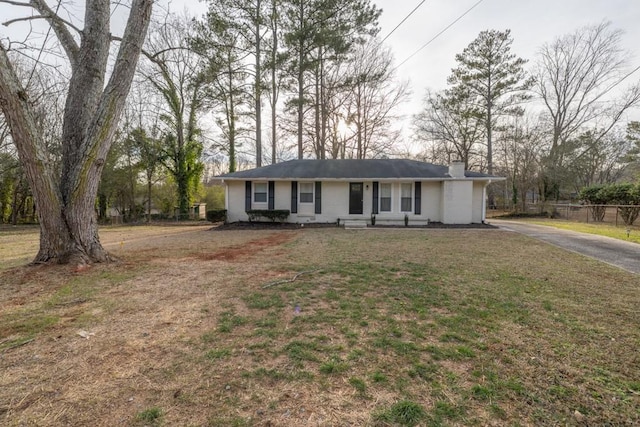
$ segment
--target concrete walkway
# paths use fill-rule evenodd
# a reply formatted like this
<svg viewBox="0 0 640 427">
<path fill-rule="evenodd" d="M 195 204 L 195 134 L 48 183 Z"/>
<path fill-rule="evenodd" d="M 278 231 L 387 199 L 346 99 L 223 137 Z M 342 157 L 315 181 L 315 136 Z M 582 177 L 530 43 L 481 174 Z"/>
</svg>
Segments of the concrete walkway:
<svg viewBox="0 0 640 427">
<path fill-rule="evenodd" d="M 640 244 L 620 240 L 607 237 L 559 229 L 552 227 L 513 221 L 491 219 L 489 223 L 505 230 L 517 232 L 574 252 L 584 255 L 618 267 L 633 273 L 640 274 Z"/>
</svg>

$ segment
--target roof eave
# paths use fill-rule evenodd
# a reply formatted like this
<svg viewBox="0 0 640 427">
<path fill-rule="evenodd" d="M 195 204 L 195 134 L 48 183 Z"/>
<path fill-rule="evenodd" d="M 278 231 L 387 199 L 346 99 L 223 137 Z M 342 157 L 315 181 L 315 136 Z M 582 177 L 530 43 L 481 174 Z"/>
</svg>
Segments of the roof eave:
<svg viewBox="0 0 640 427">
<path fill-rule="evenodd" d="M 228 181 L 287 181 L 298 180 L 321 181 L 353 181 L 357 180 L 362 181 L 396 181 L 400 180 L 417 181 L 502 181 L 507 179 L 504 177 L 489 176 L 485 177 L 466 177 L 462 178 L 440 177 L 392 177 L 382 178 L 378 177 L 366 178 L 361 177 L 345 178 L 306 177 L 292 177 L 282 178 L 266 177 L 217 177 L 212 179 L 223 182 Z"/>
</svg>

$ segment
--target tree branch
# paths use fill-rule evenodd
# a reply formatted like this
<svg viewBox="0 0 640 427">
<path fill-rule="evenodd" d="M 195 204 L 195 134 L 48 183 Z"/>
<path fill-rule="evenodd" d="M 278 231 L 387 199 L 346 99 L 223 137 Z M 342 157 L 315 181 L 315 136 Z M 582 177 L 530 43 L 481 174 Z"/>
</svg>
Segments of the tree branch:
<svg viewBox="0 0 640 427">
<path fill-rule="evenodd" d="M 69 59 L 72 69 L 76 69 L 77 58 L 79 47 L 75 40 L 65 25 L 68 25 L 80 33 L 83 33 L 81 31 L 58 16 L 43 0 L 30 0 L 29 4 L 41 14 L 43 18 L 47 20 L 56 34 Z M 4 2 L 9 0 L 0 0 Z"/>
<path fill-rule="evenodd" d="M 16 6 L 27 7 L 33 7 L 30 3 L 26 3 L 13 1 L 9 0 L 0 0 L 0 3 L 4 3 Z"/>
<path fill-rule="evenodd" d="M 37 16 L 33 16 L 13 19 L 2 23 L 3 26 L 8 26 L 12 24 L 17 22 L 33 20 L 40 19 L 47 19 L 51 18 L 43 15 L 35 15 Z M 61 22 L 78 32 L 80 35 L 82 32 L 82 30 L 76 27 L 76 26 L 69 22 L 61 18 L 57 17 Z M 0 0 L 1 4 L 2 0 Z"/>
<path fill-rule="evenodd" d="M 88 138 L 92 144 L 99 144 L 98 150 L 98 158 L 105 158 L 111 144 L 104 144 L 105 140 L 110 143 L 117 127 L 119 116 L 117 112 L 121 111 L 127 96 L 146 34 L 154 0 L 133 0 L 129 17 L 118 53 L 114 69 L 104 91 L 94 122 L 89 131 Z"/>
<path fill-rule="evenodd" d="M 278 285 L 287 283 L 291 283 L 297 280 L 300 276 L 308 274 L 312 274 L 316 272 L 320 271 L 320 269 L 315 269 L 313 270 L 303 271 L 298 273 L 295 275 L 290 279 L 282 280 L 268 283 L 262 286 L 262 289 L 264 289 L 272 287 Z"/>
<path fill-rule="evenodd" d="M 154 63 L 159 64 L 157 57 L 167 52 L 178 50 L 191 50 L 190 48 L 182 46 L 171 46 L 156 52 L 152 53 L 144 49 L 145 48 L 141 49 L 141 53 L 148 59 Z M 112 35 L 110 40 L 121 42 L 123 41 L 122 37 Z"/>
</svg>

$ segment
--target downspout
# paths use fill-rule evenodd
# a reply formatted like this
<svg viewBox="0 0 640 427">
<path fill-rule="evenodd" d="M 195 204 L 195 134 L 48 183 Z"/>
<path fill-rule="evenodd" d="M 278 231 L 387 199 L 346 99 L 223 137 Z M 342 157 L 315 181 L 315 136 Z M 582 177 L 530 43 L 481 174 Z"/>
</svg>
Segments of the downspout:
<svg viewBox="0 0 640 427">
<path fill-rule="evenodd" d="M 225 209 L 227 212 L 228 215 L 229 211 L 229 190 L 228 186 L 225 182 L 223 179 L 221 183 L 224 185 L 225 189 Z"/>
<path fill-rule="evenodd" d="M 487 181 L 483 188 L 483 192 L 482 201 L 483 199 L 482 208 L 481 223 L 485 224 L 486 220 L 486 213 L 487 197 L 487 193 L 486 189 L 491 182 L 492 181 Z"/>
</svg>

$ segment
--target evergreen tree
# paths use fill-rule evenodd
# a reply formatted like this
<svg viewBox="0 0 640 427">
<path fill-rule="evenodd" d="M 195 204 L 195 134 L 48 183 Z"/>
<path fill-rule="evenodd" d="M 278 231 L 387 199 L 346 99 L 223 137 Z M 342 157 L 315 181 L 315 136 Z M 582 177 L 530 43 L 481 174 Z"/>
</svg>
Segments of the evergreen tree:
<svg viewBox="0 0 640 427">
<path fill-rule="evenodd" d="M 240 126 L 247 115 L 251 97 L 250 85 L 247 84 L 250 74 L 249 66 L 246 60 L 248 54 L 243 44 L 246 38 L 241 29 L 242 25 L 217 5 L 212 3 L 205 17 L 204 21 L 196 23 L 194 36 L 190 40 L 191 48 L 205 60 L 205 67 L 201 74 L 204 93 L 204 106 L 213 109 L 217 114 L 215 121 L 225 141 L 214 145 L 227 154 L 229 159 L 229 172 L 235 172 L 237 168 L 237 149 L 241 142 L 241 135 L 248 131 Z"/>
<path fill-rule="evenodd" d="M 455 58 L 459 65 L 453 71 L 447 82 L 453 86 L 453 94 L 458 97 L 470 99 L 474 104 L 474 112 L 483 119 L 485 128 L 487 168 L 489 174 L 493 174 L 493 132 L 498 118 L 504 115 L 521 114 L 522 110 L 521 104 L 529 98 L 526 91 L 531 88 L 534 82 L 525 72 L 524 67 L 527 61 L 511 53 L 512 40 L 509 29 L 503 32 L 494 30 L 485 30 L 460 53 Z"/>
<path fill-rule="evenodd" d="M 235 68 L 242 68 L 247 78 L 251 75 L 251 84 L 247 85 L 245 81 L 235 81 L 235 88 L 226 90 L 227 95 L 232 96 L 234 91 L 242 91 L 247 100 L 251 99 L 253 106 L 252 111 L 255 122 L 255 154 L 257 167 L 262 166 L 262 96 L 264 85 L 263 67 L 265 60 L 265 40 L 269 32 L 267 25 L 271 11 L 268 6 L 275 8 L 275 0 L 270 3 L 266 0 L 218 0 L 209 2 L 209 8 L 204 21 L 199 23 L 195 47 L 210 60 L 223 63 L 217 66 L 213 65 L 210 71 L 220 73 L 229 72 L 229 62 L 247 62 L 247 55 L 252 57 L 251 61 L 253 69 L 250 73 L 248 67 L 239 67 L 236 63 Z M 216 55 L 215 50 L 223 51 Z"/>
<path fill-rule="evenodd" d="M 314 110 L 313 130 L 313 149 L 317 158 L 325 157 L 328 120 L 328 106 L 326 82 L 325 78 L 329 64 L 346 60 L 347 54 L 352 52 L 356 44 L 364 42 L 366 38 L 376 34 L 378 30 L 377 21 L 381 11 L 367 0 L 285 0 L 284 29 L 284 43 L 289 52 L 288 69 L 297 94 L 288 101 L 296 112 L 298 158 L 302 158 L 304 153 L 304 123 L 306 109 L 310 107 Z M 313 93 L 308 89 L 313 87 Z"/>
</svg>

